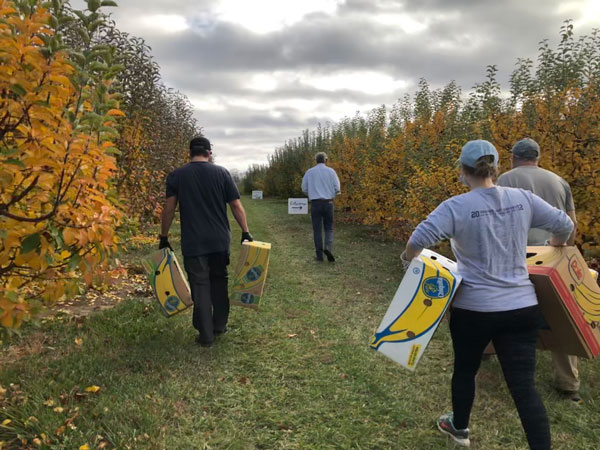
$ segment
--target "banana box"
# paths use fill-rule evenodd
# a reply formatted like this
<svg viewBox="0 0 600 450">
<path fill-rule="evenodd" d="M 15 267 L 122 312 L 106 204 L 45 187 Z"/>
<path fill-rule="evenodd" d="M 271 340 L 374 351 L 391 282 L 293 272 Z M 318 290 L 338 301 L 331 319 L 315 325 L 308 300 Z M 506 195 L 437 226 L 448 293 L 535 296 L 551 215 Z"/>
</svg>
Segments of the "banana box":
<svg viewBox="0 0 600 450">
<path fill-rule="evenodd" d="M 549 329 L 541 330 L 540 341 L 543 348 L 560 351 L 572 355 L 590 358 L 596 357 L 600 352 L 600 288 L 577 247 L 527 247 L 527 261 L 530 278 L 535 286 L 539 304 Z"/>
<path fill-rule="evenodd" d="M 456 263 L 430 250 L 423 250 L 422 254 L 411 262 L 389 307 L 370 345 L 374 349 L 380 352 L 409 370 L 414 370 L 423 354 L 443 317 L 462 279 L 458 274 Z"/>
<path fill-rule="evenodd" d="M 260 303 L 268 270 L 271 244 L 257 241 L 251 242 L 243 242 L 238 264 L 235 271 L 232 294 L 230 298 L 231 303 L 236 305 L 249 307 L 257 309 Z"/>
<path fill-rule="evenodd" d="M 164 248 L 148 256 L 142 263 L 146 271 L 155 296 L 160 306 L 161 311 L 165 316 L 170 317 L 186 309 L 193 304 L 189 285 L 179 264 L 173 252 L 169 248 Z"/>
</svg>

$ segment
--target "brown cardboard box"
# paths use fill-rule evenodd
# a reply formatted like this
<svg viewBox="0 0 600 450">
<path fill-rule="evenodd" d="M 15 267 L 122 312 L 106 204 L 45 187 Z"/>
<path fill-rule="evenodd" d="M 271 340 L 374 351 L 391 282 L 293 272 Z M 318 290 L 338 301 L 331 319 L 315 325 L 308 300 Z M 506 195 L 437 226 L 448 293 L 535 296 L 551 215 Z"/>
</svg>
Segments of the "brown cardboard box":
<svg viewBox="0 0 600 450">
<path fill-rule="evenodd" d="M 542 330 L 540 334 L 540 342 L 543 348 L 557 350 L 571 355 L 592 358 L 600 354 L 600 288 L 588 268 L 579 250 L 575 247 L 527 247 L 528 270 L 536 291 L 541 310 L 550 330 Z"/>
</svg>

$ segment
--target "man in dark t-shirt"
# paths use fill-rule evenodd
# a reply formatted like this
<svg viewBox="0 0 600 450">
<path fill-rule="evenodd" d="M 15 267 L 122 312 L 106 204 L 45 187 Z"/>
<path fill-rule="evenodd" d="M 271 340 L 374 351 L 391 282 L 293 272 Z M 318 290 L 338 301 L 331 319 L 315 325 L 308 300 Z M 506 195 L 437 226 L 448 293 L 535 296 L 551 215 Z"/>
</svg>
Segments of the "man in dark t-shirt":
<svg viewBox="0 0 600 450">
<path fill-rule="evenodd" d="M 175 170 L 168 175 L 166 183 L 166 200 L 161 219 L 161 231 L 159 248 L 171 247 L 168 241 L 168 233 L 174 217 L 177 202 L 180 206 L 181 236 L 182 253 L 194 303 L 193 325 L 199 332 L 196 341 L 204 346 L 212 346 L 216 335 L 226 332 L 229 313 L 228 280 L 227 267 L 229 263 L 229 252 L 231 235 L 227 212 L 227 203 L 242 231 L 242 241 L 252 241 L 238 190 L 229 172 L 224 168 L 210 162 L 211 144 L 206 137 L 195 137 L 190 143 L 191 162 Z"/>
</svg>

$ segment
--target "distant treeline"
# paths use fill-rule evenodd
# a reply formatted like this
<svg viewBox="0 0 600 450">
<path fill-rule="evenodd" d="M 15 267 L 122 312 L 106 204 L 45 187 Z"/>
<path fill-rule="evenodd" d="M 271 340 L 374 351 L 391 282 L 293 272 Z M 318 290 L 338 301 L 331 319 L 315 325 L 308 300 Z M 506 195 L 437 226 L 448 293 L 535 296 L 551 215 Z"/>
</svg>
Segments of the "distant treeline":
<svg viewBox="0 0 600 450">
<path fill-rule="evenodd" d="M 388 232 L 401 238 L 407 238 L 409 231 L 445 198 L 466 191 L 457 176 L 456 162 L 463 144 L 472 139 L 486 139 L 494 143 L 501 155 L 501 171 L 510 169 L 510 147 L 523 136 L 535 139 L 542 148 L 541 166 L 560 174 L 572 185 L 579 223 L 579 243 L 596 246 L 600 243 L 600 36 L 597 29 L 590 36 L 574 37 L 572 22 L 568 21 L 560 29 L 561 40 L 556 49 L 550 48 L 547 40 L 541 41 L 536 64 L 531 59 L 518 59 L 510 80 L 510 95 L 502 95 L 496 66 L 488 66 L 486 80 L 475 86 L 466 98 L 453 80 L 444 89 L 432 90 L 425 79 L 421 79 L 418 91 L 411 97 L 407 95 L 389 109 L 384 106 L 372 110 L 365 116 L 359 115 L 303 133 L 300 137 L 288 141 L 274 152 L 266 165 L 254 165 L 248 169 L 241 183 L 243 190 L 262 189 L 266 195 L 281 197 L 301 196 L 301 179 L 305 170 L 314 164 L 313 155 L 321 150 L 328 153 L 331 166 L 337 170 L 342 184 L 342 194 L 335 206 L 350 212 L 350 218 L 362 223 L 382 225 Z"/>
</svg>

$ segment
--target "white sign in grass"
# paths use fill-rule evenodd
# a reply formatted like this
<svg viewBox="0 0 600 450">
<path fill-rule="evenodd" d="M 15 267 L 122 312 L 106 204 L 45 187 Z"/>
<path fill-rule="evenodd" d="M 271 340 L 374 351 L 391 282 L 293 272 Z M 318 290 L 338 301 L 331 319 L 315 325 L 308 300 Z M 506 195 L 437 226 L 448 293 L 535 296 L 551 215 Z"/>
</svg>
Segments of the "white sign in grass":
<svg viewBox="0 0 600 450">
<path fill-rule="evenodd" d="M 252 199 L 255 200 L 262 200 L 263 198 L 263 191 L 255 190 L 253 190 L 252 193 Z"/>
<path fill-rule="evenodd" d="M 288 198 L 288 214 L 308 214 L 308 198 Z"/>
</svg>

